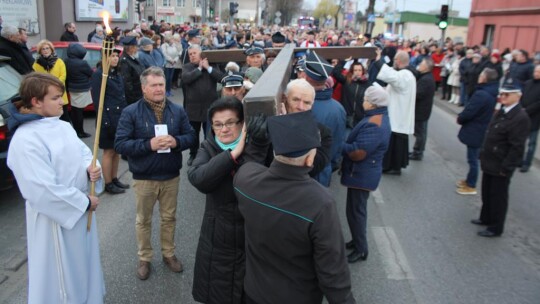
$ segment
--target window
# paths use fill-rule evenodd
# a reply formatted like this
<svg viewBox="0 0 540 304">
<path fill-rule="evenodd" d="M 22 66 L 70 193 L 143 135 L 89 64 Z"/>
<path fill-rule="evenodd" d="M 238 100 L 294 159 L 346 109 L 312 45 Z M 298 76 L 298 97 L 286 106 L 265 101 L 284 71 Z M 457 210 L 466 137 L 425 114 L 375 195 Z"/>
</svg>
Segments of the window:
<svg viewBox="0 0 540 304">
<path fill-rule="evenodd" d="M 200 0 L 192 0 L 192 7 L 200 7 Z"/>
<path fill-rule="evenodd" d="M 154 0 L 147 0 L 146 3 L 145 7 L 146 6 L 154 6 Z"/>
<path fill-rule="evenodd" d="M 163 0 L 163 6 L 167 7 L 170 6 L 171 6 L 171 0 Z"/>
<path fill-rule="evenodd" d="M 486 23 L 484 31 L 483 44 L 489 48 L 491 49 L 493 47 L 493 43 L 495 31 L 495 25 L 491 25 L 487 24 Z"/>
<path fill-rule="evenodd" d="M 176 0 L 176 4 L 177 2 L 176 6 L 179 7 L 185 7 L 185 2 L 187 1 L 183 0 Z"/>
</svg>

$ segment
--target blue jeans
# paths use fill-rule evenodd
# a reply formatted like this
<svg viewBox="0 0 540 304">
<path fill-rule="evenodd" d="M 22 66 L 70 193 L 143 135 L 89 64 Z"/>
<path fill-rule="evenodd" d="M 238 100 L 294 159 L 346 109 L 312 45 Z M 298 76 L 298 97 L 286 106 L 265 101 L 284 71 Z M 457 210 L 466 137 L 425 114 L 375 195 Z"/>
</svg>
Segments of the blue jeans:
<svg viewBox="0 0 540 304">
<path fill-rule="evenodd" d="M 466 85 L 465 83 L 460 83 L 460 103 L 466 106 L 468 101 L 468 97 Z"/>
<path fill-rule="evenodd" d="M 527 149 L 522 165 L 522 167 L 526 167 L 527 168 L 531 166 L 533 158 L 535 154 L 536 147 L 539 130 L 534 130 L 536 131 L 531 131 L 529 135 Z"/>
<path fill-rule="evenodd" d="M 469 166 L 469 171 L 467 175 L 466 182 L 469 187 L 475 188 L 477 182 L 479 170 L 479 159 L 478 161 L 479 156 L 480 148 L 476 148 L 468 146 L 467 147 L 467 159 Z"/>
<path fill-rule="evenodd" d="M 326 187 L 329 187 L 330 185 L 332 173 L 332 165 L 330 164 L 328 164 L 322 171 L 315 176 L 313 176 L 313 180 L 314 179 L 320 183 L 322 185 Z"/>
<path fill-rule="evenodd" d="M 175 68 L 165 68 L 166 87 L 166 92 L 169 93 L 171 92 L 172 82 L 173 77 Z"/>
</svg>

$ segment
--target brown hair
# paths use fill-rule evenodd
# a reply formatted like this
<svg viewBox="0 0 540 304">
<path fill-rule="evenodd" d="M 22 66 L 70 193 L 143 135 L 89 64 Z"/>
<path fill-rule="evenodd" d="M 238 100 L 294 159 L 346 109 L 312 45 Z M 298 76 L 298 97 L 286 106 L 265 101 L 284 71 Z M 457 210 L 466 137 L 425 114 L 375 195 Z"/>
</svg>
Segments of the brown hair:
<svg viewBox="0 0 540 304">
<path fill-rule="evenodd" d="M 363 64 L 355 60 L 351 65 L 346 76 L 347 83 L 351 83 L 354 71 L 354 67 L 356 66 L 360 66 L 362 67 L 363 75 L 367 74 L 366 73 L 365 66 L 364 68 Z"/>
<path fill-rule="evenodd" d="M 19 89 L 19 93 L 21 100 L 17 101 L 16 104 L 17 108 L 23 107 L 29 109 L 32 107 L 31 99 L 35 97 L 39 100 L 43 100 L 45 96 L 49 93 L 49 87 L 53 86 L 59 89 L 63 93 L 65 90 L 63 83 L 56 77 L 49 74 L 45 73 L 32 72 L 24 76 Z"/>
</svg>

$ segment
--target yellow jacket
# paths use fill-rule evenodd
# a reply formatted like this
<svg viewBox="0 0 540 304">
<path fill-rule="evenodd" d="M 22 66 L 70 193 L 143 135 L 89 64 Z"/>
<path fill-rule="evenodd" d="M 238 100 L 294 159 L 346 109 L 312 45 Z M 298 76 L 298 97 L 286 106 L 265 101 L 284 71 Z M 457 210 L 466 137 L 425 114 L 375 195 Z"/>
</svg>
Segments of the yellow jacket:
<svg viewBox="0 0 540 304">
<path fill-rule="evenodd" d="M 65 83 L 67 75 L 65 63 L 59 58 L 58 58 L 55 63 L 52 69 L 48 72 L 45 69 L 45 68 L 36 62 L 34 62 L 33 67 L 34 71 L 42 73 L 48 73 L 52 75 L 57 77 L 64 85 L 65 87 Z M 65 89 L 63 97 L 62 98 L 64 102 L 63 103 L 64 105 L 68 104 L 68 100 L 67 95 Z"/>
</svg>

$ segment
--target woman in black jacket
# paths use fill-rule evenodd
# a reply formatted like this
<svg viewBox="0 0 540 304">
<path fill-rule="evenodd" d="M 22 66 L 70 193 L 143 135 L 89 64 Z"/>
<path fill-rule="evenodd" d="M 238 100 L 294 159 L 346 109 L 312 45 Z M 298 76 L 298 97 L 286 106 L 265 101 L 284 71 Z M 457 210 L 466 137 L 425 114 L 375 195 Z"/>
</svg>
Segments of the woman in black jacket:
<svg viewBox="0 0 540 304">
<path fill-rule="evenodd" d="M 91 84 L 91 79 L 93 72 L 89 64 L 84 59 L 87 51 L 81 44 L 73 43 L 67 47 L 67 58 L 65 62 L 67 74 L 66 83 L 67 91 L 69 92 L 71 105 L 71 120 L 79 138 L 86 138 L 92 136 L 84 131 L 84 120 L 83 113 L 85 107 L 92 103 L 92 97 L 90 92 Z"/>
<path fill-rule="evenodd" d="M 363 102 L 365 90 L 369 87 L 369 83 L 364 66 L 360 62 L 354 61 L 351 65 L 346 75 L 340 74 L 343 69 L 344 62 L 340 62 L 334 69 L 332 74 L 336 79 L 336 80 L 342 84 L 342 104 L 346 111 L 347 115 L 347 128 L 352 129 L 357 123 L 363 119 L 364 115 Z"/>
<path fill-rule="evenodd" d="M 105 191 L 114 194 L 123 193 L 130 186 L 119 181 L 117 177 L 120 156 L 114 149 L 114 143 L 117 125 L 122 111 L 127 105 L 124 90 L 124 85 L 122 77 L 118 69 L 119 57 L 120 50 L 115 49 L 109 58 L 110 63 L 104 99 L 102 122 L 101 123 L 101 131 L 99 139 L 99 147 L 103 150 L 103 154 L 101 166 L 105 182 Z M 96 112 L 99 108 L 99 100 L 101 89 L 101 84 L 103 71 L 101 65 L 92 76 L 92 97 Z"/>
<path fill-rule="evenodd" d="M 201 143 L 199 150 L 188 172 L 188 178 L 192 185 L 206 195 L 206 205 L 196 254 L 192 295 L 197 302 L 226 304 L 243 303 L 244 299 L 243 285 L 245 272 L 245 265 L 244 220 L 238 208 L 238 204 L 232 184 L 235 172 L 243 163 L 249 160 L 264 163 L 268 149 L 268 142 L 264 125 L 265 120 L 261 117 L 251 120 L 246 130 L 250 140 L 247 144 L 242 103 L 234 97 L 228 96 L 217 100 L 209 107 L 208 118 L 212 125 L 212 131 L 205 141 Z"/>
</svg>

